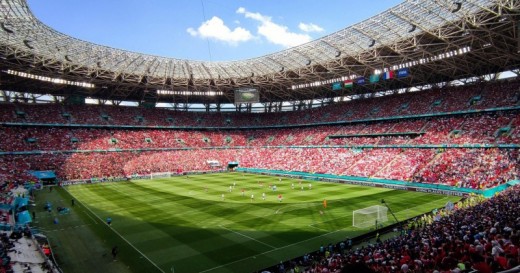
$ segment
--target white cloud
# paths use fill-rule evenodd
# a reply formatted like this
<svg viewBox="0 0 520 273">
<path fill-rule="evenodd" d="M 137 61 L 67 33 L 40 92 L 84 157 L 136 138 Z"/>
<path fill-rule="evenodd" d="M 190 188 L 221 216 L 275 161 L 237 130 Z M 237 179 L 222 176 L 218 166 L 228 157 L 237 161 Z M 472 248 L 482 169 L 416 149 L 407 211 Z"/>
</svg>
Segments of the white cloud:
<svg viewBox="0 0 520 273">
<path fill-rule="evenodd" d="M 321 27 L 315 24 L 311 23 L 308 24 L 300 22 L 298 26 L 300 30 L 304 31 L 305 32 L 321 32 L 325 30 Z"/>
<path fill-rule="evenodd" d="M 245 8 L 241 7 L 237 9 L 236 13 L 240 14 L 244 14 L 245 17 L 260 22 L 257 30 L 259 35 L 263 36 L 270 42 L 274 44 L 281 45 L 285 47 L 291 47 L 299 45 L 311 41 L 312 38 L 306 34 L 302 34 L 291 32 L 289 31 L 287 26 L 277 24 L 272 21 L 271 17 L 263 15 L 259 13 L 248 12 Z"/>
<path fill-rule="evenodd" d="M 196 30 L 192 28 L 188 28 L 187 31 L 191 36 L 197 37 L 214 39 L 228 43 L 232 45 L 235 45 L 240 42 L 244 42 L 252 39 L 253 35 L 247 30 L 241 27 L 237 27 L 232 30 L 227 26 L 225 25 L 223 20 L 216 16 L 214 16 L 209 20 L 201 24 Z"/>
<path fill-rule="evenodd" d="M 192 28 L 188 28 L 187 31 L 191 36 L 197 36 L 198 34 L 198 32 Z"/>
</svg>

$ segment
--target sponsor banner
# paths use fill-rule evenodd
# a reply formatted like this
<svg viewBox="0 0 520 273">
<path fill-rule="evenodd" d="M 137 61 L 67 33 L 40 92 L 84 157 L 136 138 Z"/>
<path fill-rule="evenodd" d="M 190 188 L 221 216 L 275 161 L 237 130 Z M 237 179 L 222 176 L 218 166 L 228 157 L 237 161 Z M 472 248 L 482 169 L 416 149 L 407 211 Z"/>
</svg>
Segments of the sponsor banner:
<svg viewBox="0 0 520 273">
<path fill-rule="evenodd" d="M 412 191 L 428 193 L 439 194 L 455 196 L 464 196 L 468 194 L 464 192 L 463 192 L 447 190 L 435 189 L 428 188 L 412 187 L 407 187 L 407 190 Z"/>
</svg>

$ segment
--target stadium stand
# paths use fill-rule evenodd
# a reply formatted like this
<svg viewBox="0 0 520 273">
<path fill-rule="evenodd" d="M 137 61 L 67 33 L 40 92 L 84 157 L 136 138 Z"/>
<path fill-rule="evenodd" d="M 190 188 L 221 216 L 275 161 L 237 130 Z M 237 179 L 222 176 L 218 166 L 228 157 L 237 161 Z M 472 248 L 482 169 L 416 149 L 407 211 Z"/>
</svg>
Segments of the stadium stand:
<svg viewBox="0 0 520 273">
<path fill-rule="evenodd" d="M 56 104 L 41 105 L 37 104 L 11 103 L 4 104 L 0 112 L 0 122 L 8 122 L 58 124 L 157 126 L 172 126 L 205 128 L 210 127 L 237 127 L 291 125 L 333 122 L 348 122 L 360 120 L 426 114 L 435 114 L 459 111 L 472 111 L 505 107 L 513 107 L 518 105 L 517 95 L 520 84 L 517 80 L 468 86 L 446 87 L 442 89 L 435 89 L 376 98 L 339 103 L 325 107 L 316 108 L 300 111 L 276 113 L 229 113 L 225 114 L 217 113 L 197 113 L 159 109 L 146 109 L 138 107 L 113 106 L 77 105 L 73 107 Z M 478 97 L 478 102 L 472 99 Z M 405 111 L 402 105 L 406 105 Z"/>
<path fill-rule="evenodd" d="M 41 184 L 11 182 L 7 183 L 3 181 L 0 185 L 2 199 L 0 201 L 0 272 L 6 273 L 27 272 L 41 273 L 48 272 L 56 273 L 60 271 L 50 262 L 49 257 L 52 253 L 50 248 L 45 238 L 38 238 L 32 235 L 30 224 L 33 220 L 28 211 L 29 199 L 33 192 L 37 188 L 41 188 Z"/>
<path fill-rule="evenodd" d="M 363 120 L 357 122 L 335 125 L 328 123 L 307 127 L 256 129 L 196 130 L 198 124 L 192 120 L 203 119 L 208 125 L 217 126 L 224 116 L 181 112 L 174 114 L 177 128 L 138 127 L 148 122 L 148 116 L 154 125 L 166 120 L 164 110 L 109 106 L 93 106 L 69 107 L 56 104 L 41 105 L 10 103 L 1 107 L 3 127 L 0 133 L 0 151 L 8 153 L 0 158 L 6 167 L 0 170 L 3 179 L 30 179 L 26 170 L 55 170 L 61 179 L 88 179 L 94 177 L 125 177 L 135 174 L 148 174 L 152 172 L 204 171 L 213 170 L 204 162 L 213 159 L 223 162 L 238 161 L 242 167 L 287 170 L 432 183 L 472 188 L 488 188 L 518 177 L 518 165 L 519 123 L 518 110 L 503 111 L 495 110 L 454 115 L 447 115 L 413 116 L 402 118 L 393 115 L 400 104 L 408 103 L 408 112 L 418 115 L 428 114 L 429 107 L 423 113 L 411 107 L 417 99 L 418 93 L 392 96 L 377 113 L 388 119 L 383 121 Z M 442 101 L 443 111 L 457 112 L 480 106 L 491 107 L 514 106 L 512 98 L 517 82 L 499 83 L 495 85 L 455 87 L 461 95 L 451 99 L 452 92 L 426 91 L 422 95 L 431 102 Z M 472 104 L 468 102 L 472 97 L 498 95 L 497 103 Z M 372 104 L 379 105 L 378 98 L 354 103 L 350 108 L 363 107 L 369 110 Z M 275 125 L 281 114 L 260 114 L 268 126 Z M 293 116 L 294 126 L 305 117 L 307 111 L 284 113 Z M 337 112 L 337 104 L 316 111 Z M 174 163 L 157 164 L 159 157 L 169 158 Z M 138 168 L 131 163 L 136 160 L 144 163 Z M 179 161 L 180 158 L 194 158 L 193 162 Z M 240 119 L 233 118 L 233 125 L 240 124 Z M 38 154 L 43 151 L 60 154 Z M 514 145 L 507 149 L 498 145 Z"/>
<path fill-rule="evenodd" d="M 345 178 L 376 179 L 435 187 L 448 186 L 458 190 L 480 190 L 503 186 L 520 177 L 520 81 L 518 77 L 518 1 L 422 1 L 405 1 L 396 8 L 359 24 L 303 45 L 254 59 L 223 64 L 164 58 L 95 45 L 57 32 L 37 21 L 24 0 L 7 0 L 0 5 L 1 25 L 0 33 L 2 93 L 0 105 L 0 186 L 1 192 L 0 227 L 10 228 L 11 233 L 0 233 L 0 272 L 52 272 L 46 258 L 52 254 L 48 245 L 36 243 L 27 224 L 19 219 L 26 210 L 13 205 L 19 193 L 13 193 L 37 180 L 29 171 L 55 171 L 60 183 L 107 181 L 151 176 L 155 173 L 180 173 L 225 171 L 229 162 L 236 162 L 244 169 L 331 175 Z M 513 269 L 520 264 L 520 188 L 518 184 L 486 200 L 468 195 L 451 211 L 443 210 L 410 221 L 402 234 L 391 239 L 351 249 L 352 241 L 335 242 L 299 258 L 265 270 L 283 272 L 413 272 L 417 273 L 494 272 Z M 256 82 L 260 90 L 265 113 L 241 112 L 239 104 L 233 113 L 220 112 L 221 103 L 233 103 L 229 98 L 235 89 Z M 330 94 L 329 82 L 360 76 L 366 81 L 372 76 L 373 72 L 378 80 Z M 402 67 L 414 69 L 414 76 L 379 82 L 380 75 Z M 195 93 L 216 90 L 228 92 L 213 100 Z M 204 104 L 206 113 L 188 112 L 188 103 Z M 517 77 L 511 80 L 497 80 L 502 71 L 513 71 Z M 154 108 L 158 102 L 172 103 L 174 109 Z M 87 97 L 106 102 L 101 105 L 84 104 Z M 34 103 L 42 93 L 53 103 Z M 161 88 L 172 89 L 168 98 L 158 95 Z M 359 41 L 368 37 L 373 41 L 362 49 Z M 140 107 L 120 106 L 122 98 Z M 281 111 L 284 103 L 291 104 L 294 111 Z M 23 253 L 42 253 L 24 260 Z M 300 85 L 307 85 L 302 93 L 293 92 Z M 412 12 L 419 20 L 409 20 L 407 12 Z M 303 67 L 297 61 L 312 56 Z M 65 82 L 66 88 L 55 88 Z"/>
</svg>

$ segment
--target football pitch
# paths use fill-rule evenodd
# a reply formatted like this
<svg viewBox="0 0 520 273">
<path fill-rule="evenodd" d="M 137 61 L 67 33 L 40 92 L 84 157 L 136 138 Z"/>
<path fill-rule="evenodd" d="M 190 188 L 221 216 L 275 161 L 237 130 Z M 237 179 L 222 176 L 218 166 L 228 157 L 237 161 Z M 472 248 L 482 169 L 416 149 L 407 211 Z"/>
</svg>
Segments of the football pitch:
<svg viewBox="0 0 520 273">
<path fill-rule="evenodd" d="M 280 182 L 278 177 L 236 173 L 219 173 L 144 180 L 67 186 L 53 192 L 43 191 L 36 199 L 38 208 L 45 202 L 51 200 L 54 206 L 72 207 L 71 198 L 76 199 L 69 215 L 40 212 L 36 226 L 46 231 L 64 272 L 208 272 L 253 272 L 318 249 L 322 245 L 326 245 L 370 231 L 352 227 L 352 211 L 379 204 L 383 198 L 401 221 L 443 206 L 449 201 L 457 201 L 457 197 L 333 183 L 284 178 Z M 116 263 L 112 261 L 111 249 L 116 244 L 119 250 Z M 109 227 L 105 221 L 109 216 L 113 221 Z M 393 220 L 392 216 L 388 213 L 389 225 Z M 51 222 L 56 218 L 60 221 L 57 225 Z"/>
</svg>

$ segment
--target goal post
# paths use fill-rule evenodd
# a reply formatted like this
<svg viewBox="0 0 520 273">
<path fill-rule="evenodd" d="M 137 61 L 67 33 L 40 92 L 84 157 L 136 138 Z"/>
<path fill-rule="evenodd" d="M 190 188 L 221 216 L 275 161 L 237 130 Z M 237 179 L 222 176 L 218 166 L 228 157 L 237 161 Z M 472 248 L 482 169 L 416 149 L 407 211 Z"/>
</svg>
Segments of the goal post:
<svg viewBox="0 0 520 273">
<path fill-rule="evenodd" d="M 171 172 L 154 172 L 156 173 L 151 173 L 150 175 L 150 179 L 162 178 L 171 177 Z"/>
<path fill-rule="evenodd" d="M 385 206 L 377 205 L 376 205 L 353 211 L 352 226 L 360 228 L 366 228 L 374 226 L 388 221 L 387 213 L 389 209 Z"/>
</svg>

